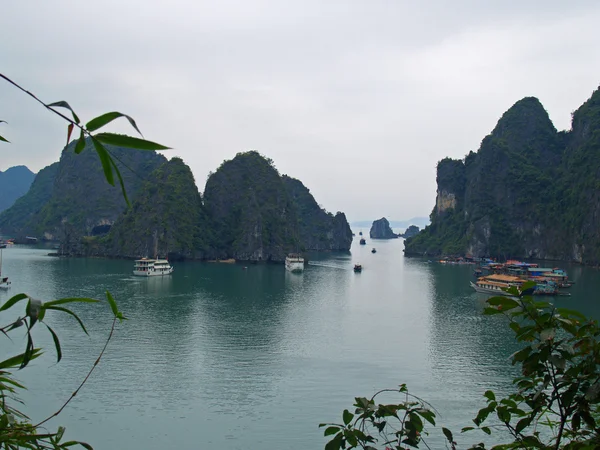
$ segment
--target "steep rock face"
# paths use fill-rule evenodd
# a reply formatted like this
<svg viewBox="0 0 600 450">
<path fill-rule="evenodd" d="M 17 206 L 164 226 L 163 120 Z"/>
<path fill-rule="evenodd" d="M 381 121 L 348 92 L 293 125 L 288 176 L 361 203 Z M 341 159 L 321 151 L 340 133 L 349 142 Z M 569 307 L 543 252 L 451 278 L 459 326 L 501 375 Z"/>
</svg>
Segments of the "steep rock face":
<svg viewBox="0 0 600 450">
<path fill-rule="evenodd" d="M 352 232 L 344 214 L 339 211 L 335 216 L 323 210 L 318 204 L 308 189 L 298 180 L 283 174 L 283 182 L 295 208 L 298 220 L 297 231 L 301 249 L 306 250 L 349 250 L 352 242 Z"/>
<path fill-rule="evenodd" d="M 412 225 L 410 225 L 405 231 L 403 234 L 400 234 L 401 237 L 406 238 L 404 239 L 410 238 L 418 234 L 420 230 L 418 226 Z"/>
<path fill-rule="evenodd" d="M 191 259 L 207 257 L 210 253 L 211 235 L 200 195 L 189 167 L 179 158 L 173 158 L 153 171 L 141 187 L 132 207 L 120 216 L 111 228 L 104 247 L 104 253 L 110 256 L 129 257 L 133 258 L 158 256 L 173 259 Z"/>
<path fill-rule="evenodd" d="M 572 226 L 564 226 L 564 214 L 568 209 L 564 201 L 565 180 L 569 173 L 569 145 L 573 146 L 577 114 L 574 115 L 574 132 L 558 134 L 539 100 L 529 97 L 519 101 L 504 114 L 490 135 L 484 138 L 477 153 L 470 152 L 463 160 L 445 159 L 439 162 L 437 175 L 438 193 L 435 207 L 431 215 L 431 225 L 414 237 L 405 241 L 405 254 L 433 255 L 444 254 L 469 254 L 474 256 L 517 257 L 531 257 L 553 259 L 575 259 L 573 247 L 578 245 L 573 239 L 579 234 Z M 578 150 L 593 137 L 589 132 L 579 135 Z M 593 120 L 580 120 L 589 129 Z"/>
<path fill-rule="evenodd" d="M 26 194 L 30 187 L 36 175 L 25 166 L 15 166 L 10 168 L 3 172 L 0 171 L 0 212 L 4 211 L 14 204 L 16 200 Z"/>
<path fill-rule="evenodd" d="M 41 169 L 34 179 L 29 189 L 26 194 L 16 200 L 12 206 L 0 214 L 0 230 L 3 234 L 19 236 L 27 235 L 26 226 L 32 223 L 32 219 L 50 199 L 52 195 L 55 177 L 58 170 L 58 162 Z"/>
<path fill-rule="evenodd" d="M 389 222 L 385 217 L 374 221 L 370 230 L 370 237 L 373 239 L 391 239 L 396 238 L 399 236 L 393 232 L 390 227 Z"/>
<path fill-rule="evenodd" d="M 22 222 L 12 225 L 22 233 L 53 240 L 75 241 L 83 236 L 105 233 L 124 210 L 126 204 L 119 187 L 110 185 L 106 182 L 100 161 L 89 141 L 82 153 L 78 155 L 74 153 L 74 142 L 64 149 L 55 172 L 50 195 L 38 211 L 30 215 Z M 133 150 L 107 146 L 120 170 L 129 198 L 133 199 L 140 186 L 150 173 L 166 160 L 163 156 L 154 152 Z M 9 208 L 5 213 L 13 214 Z"/>
<path fill-rule="evenodd" d="M 297 218 L 294 205 L 288 194 L 282 179 L 270 160 L 263 157 L 257 152 L 252 151 L 244 153 L 240 153 L 233 159 L 225 162 L 208 178 L 204 193 L 205 206 L 215 232 L 216 251 L 221 258 L 234 258 L 240 260 L 269 261 L 283 261 L 288 252 L 295 250 L 300 244 L 296 229 Z"/>
</svg>

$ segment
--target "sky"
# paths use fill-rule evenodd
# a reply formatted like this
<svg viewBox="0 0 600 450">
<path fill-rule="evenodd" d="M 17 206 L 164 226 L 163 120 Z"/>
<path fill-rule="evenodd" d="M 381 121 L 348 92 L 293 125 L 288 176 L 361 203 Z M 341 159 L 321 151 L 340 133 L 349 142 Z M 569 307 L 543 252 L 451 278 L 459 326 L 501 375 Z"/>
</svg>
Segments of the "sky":
<svg viewBox="0 0 600 450">
<path fill-rule="evenodd" d="M 570 116 L 600 84 L 600 1 L 433 0 L 420 2 L 400 0 L 297 0 L 173 0 L 169 1 L 105 0 L 98 2 L 70 0 L 4 1 L 0 18 L 0 71 L 46 102 L 67 100 L 84 122 L 105 112 L 118 111 L 134 117 L 145 138 L 172 147 L 165 155 L 181 157 L 190 167 L 202 192 L 209 172 L 241 151 L 256 150 L 273 160 L 279 172 L 300 179 L 328 212 L 344 211 L 350 221 L 378 219 L 400 220 L 429 215 L 436 201 L 436 163 L 445 157 L 462 158 L 471 150 L 475 151 L 505 110 L 524 96 L 538 96 L 558 130 L 570 128 Z M 36 171 L 58 160 L 66 141 L 66 124 L 5 81 L 0 80 L 0 120 L 0 134 L 12 142 L 0 145 L 0 171 L 21 163 Z M 107 131 L 134 134 L 124 119 L 108 126 Z"/>
</svg>

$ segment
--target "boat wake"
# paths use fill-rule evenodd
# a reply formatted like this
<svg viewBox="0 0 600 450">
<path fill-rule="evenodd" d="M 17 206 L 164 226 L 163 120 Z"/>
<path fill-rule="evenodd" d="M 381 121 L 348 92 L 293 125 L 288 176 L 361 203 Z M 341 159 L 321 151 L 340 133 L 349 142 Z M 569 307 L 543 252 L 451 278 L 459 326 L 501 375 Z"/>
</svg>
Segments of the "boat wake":
<svg viewBox="0 0 600 450">
<path fill-rule="evenodd" d="M 347 270 L 351 268 L 346 265 L 337 265 L 329 263 L 324 263 L 308 261 L 308 265 L 313 266 L 323 267 L 336 269 Z"/>
</svg>

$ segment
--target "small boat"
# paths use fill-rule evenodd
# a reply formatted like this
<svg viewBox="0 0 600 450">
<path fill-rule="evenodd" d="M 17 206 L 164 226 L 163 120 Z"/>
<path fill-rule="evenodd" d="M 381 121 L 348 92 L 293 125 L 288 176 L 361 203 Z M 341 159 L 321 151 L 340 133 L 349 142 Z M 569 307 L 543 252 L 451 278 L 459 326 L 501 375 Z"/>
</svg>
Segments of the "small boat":
<svg viewBox="0 0 600 450">
<path fill-rule="evenodd" d="M 155 259 L 141 258 L 143 259 L 135 260 L 133 275 L 150 277 L 151 276 L 162 276 L 169 275 L 173 272 L 173 268 L 170 264 L 168 260 L 164 259 Z"/>
<path fill-rule="evenodd" d="M 355 264 L 353 269 L 354 271 L 354 272 L 358 273 L 362 272 L 362 265 L 360 264 Z"/>
<path fill-rule="evenodd" d="M 285 266 L 287 271 L 294 272 L 302 272 L 304 269 L 304 258 L 299 254 L 290 253 L 285 259 Z"/>
<path fill-rule="evenodd" d="M 362 236 L 363 234 L 362 230 L 361 232 L 360 230 L 359 235 Z"/>
<path fill-rule="evenodd" d="M 359 245 L 366 245 L 366 240 L 363 238 L 361 238 L 359 243 L 361 244 Z"/>
<path fill-rule="evenodd" d="M 376 249 L 374 248 L 372 248 L 371 253 L 376 253 Z"/>
</svg>

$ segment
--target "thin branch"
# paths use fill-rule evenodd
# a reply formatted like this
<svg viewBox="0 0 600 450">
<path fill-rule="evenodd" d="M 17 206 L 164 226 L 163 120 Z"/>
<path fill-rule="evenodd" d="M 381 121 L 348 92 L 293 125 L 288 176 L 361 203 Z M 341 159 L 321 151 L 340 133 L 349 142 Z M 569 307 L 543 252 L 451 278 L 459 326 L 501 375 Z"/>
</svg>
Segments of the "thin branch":
<svg viewBox="0 0 600 450">
<path fill-rule="evenodd" d="M 96 367 L 99 363 L 113 335 L 117 318 L 116 316 L 113 321 L 109 335 L 101 352 L 86 376 L 77 388 L 60 408 L 60 409 L 36 425 L 35 426 L 36 429 L 51 419 L 59 415 L 78 393 L 85 384 L 93 372 Z"/>
</svg>

